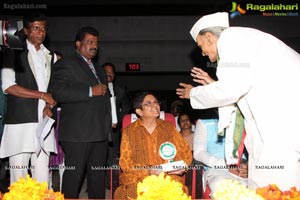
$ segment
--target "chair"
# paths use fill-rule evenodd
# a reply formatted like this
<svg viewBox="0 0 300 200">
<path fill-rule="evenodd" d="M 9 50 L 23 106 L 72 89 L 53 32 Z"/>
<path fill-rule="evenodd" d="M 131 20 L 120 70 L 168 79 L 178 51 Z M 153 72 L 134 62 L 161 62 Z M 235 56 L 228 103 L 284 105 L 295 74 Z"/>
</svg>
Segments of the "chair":
<svg viewBox="0 0 300 200">
<path fill-rule="evenodd" d="M 206 184 L 203 186 L 207 186 L 205 188 L 205 190 L 203 190 L 202 195 L 203 199 L 210 199 L 211 197 L 210 198 L 211 191 L 209 185 L 205 183 L 202 184 Z"/>
</svg>

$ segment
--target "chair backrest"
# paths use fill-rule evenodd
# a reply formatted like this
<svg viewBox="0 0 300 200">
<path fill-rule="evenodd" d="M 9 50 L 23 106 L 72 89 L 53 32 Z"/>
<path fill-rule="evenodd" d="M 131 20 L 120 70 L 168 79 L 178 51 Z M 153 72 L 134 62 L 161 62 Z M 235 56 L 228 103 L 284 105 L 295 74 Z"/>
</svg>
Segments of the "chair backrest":
<svg viewBox="0 0 300 200">
<path fill-rule="evenodd" d="M 122 124 L 122 129 L 124 129 L 126 127 L 130 124 L 137 120 L 137 117 L 135 113 L 131 113 L 133 114 L 127 114 L 123 117 Z M 167 113 L 163 111 L 161 111 L 160 114 L 160 119 L 165 120 L 171 122 L 175 127 L 176 125 L 175 119 L 174 117 L 171 113 Z"/>
</svg>

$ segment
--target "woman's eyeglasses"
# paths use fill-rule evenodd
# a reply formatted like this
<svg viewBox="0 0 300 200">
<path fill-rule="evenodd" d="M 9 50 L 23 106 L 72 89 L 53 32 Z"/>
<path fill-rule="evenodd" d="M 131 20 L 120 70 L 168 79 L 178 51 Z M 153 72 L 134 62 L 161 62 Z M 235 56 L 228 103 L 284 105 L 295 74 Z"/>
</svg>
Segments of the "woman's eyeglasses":
<svg viewBox="0 0 300 200">
<path fill-rule="evenodd" d="M 150 107 L 157 106 L 158 106 L 162 103 L 159 101 L 155 101 L 151 102 L 147 102 L 143 104 L 141 105 L 143 106 Z"/>
</svg>

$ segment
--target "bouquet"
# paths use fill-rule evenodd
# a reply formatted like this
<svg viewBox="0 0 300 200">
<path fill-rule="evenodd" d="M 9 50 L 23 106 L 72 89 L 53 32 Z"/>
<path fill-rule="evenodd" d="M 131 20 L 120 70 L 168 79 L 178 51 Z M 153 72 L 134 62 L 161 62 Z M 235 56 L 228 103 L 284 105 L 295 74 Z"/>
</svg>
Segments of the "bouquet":
<svg viewBox="0 0 300 200">
<path fill-rule="evenodd" d="M 137 200 L 175 200 L 173 199 L 180 200 L 191 200 L 191 197 L 184 193 L 183 189 L 183 185 L 177 181 L 171 180 L 171 177 L 166 175 L 163 172 L 158 175 L 160 176 L 153 175 L 146 177 L 143 181 L 138 183 L 137 190 Z"/>
<path fill-rule="evenodd" d="M 55 192 L 52 190 L 48 190 L 47 187 L 47 183 L 40 183 L 36 180 L 35 179 L 31 179 L 29 175 L 28 174 L 26 178 L 21 178 L 17 181 L 12 184 L 11 185 L 8 189 L 10 191 L 4 194 L 2 199 L 5 200 L 64 200 L 64 195 L 59 192 Z"/>
<path fill-rule="evenodd" d="M 212 196 L 214 200 L 264 200 L 264 198 L 257 194 L 256 193 L 255 191 L 248 189 L 248 188 L 237 181 L 236 181 L 229 179 L 225 179 L 217 183 L 216 187 L 216 191 L 214 192 Z"/>
</svg>

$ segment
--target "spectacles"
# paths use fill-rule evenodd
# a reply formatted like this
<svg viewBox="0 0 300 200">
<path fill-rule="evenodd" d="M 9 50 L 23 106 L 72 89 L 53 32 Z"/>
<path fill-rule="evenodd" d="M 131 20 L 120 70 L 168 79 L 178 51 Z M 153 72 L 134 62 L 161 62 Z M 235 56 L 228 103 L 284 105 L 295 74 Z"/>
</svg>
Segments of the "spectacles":
<svg viewBox="0 0 300 200">
<path fill-rule="evenodd" d="M 151 102 L 147 102 L 144 104 L 142 104 L 142 106 L 151 107 L 156 106 L 158 106 L 162 103 L 160 101 L 155 101 Z"/>
</svg>

